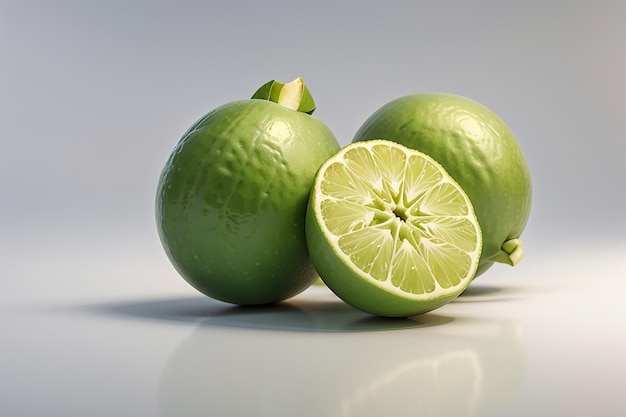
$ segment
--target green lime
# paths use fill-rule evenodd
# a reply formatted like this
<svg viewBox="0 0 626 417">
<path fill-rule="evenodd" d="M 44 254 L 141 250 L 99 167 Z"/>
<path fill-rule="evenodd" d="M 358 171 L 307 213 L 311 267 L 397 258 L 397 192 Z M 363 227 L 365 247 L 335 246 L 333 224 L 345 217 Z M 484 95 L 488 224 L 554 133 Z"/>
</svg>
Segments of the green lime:
<svg viewBox="0 0 626 417">
<path fill-rule="evenodd" d="M 531 179 L 526 159 L 519 143 L 509 128 L 497 115 L 480 103 L 461 96 L 441 93 L 424 93 L 401 97 L 386 104 L 371 115 L 357 132 L 354 141 L 384 138 L 428 154 L 441 164 L 446 170 L 462 187 L 472 201 L 483 235 L 483 248 L 477 275 L 481 274 L 497 261 L 513 265 L 520 261 L 524 253 L 520 236 L 526 225 L 530 214 L 532 194 Z"/>
<path fill-rule="evenodd" d="M 314 282 L 317 277 L 308 255 L 305 238 L 305 217 L 308 199 L 315 174 L 321 164 L 339 149 L 337 140 L 326 125 L 309 114 L 314 110 L 313 100 L 299 77 L 290 84 L 270 82 L 256 92 L 253 99 L 230 102 L 206 114 L 187 131 L 173 149 L 162 171 L 158 184 L 156 200 L 156 217 L 158 230 L 164 249 L 180 275 L 194 287 L 210 297 L 236 304 L 262 304 L 280 301 L 301 292 Z"/>
<path fill-rule="evenodd" d="M 320 276 L 331 290 L 350 305 L 366 312 L 382 316 L 409 316 L 426 312 L 443 306 L 464 291 L 476 273 L 481 249 L 481 231 L 470 200 L 463 190 L 436 160 L 420 152 L 385 139 L 351 143 L 326 161 L 317 173 L 311 194 L 306 220 L 307 241 L 311 257 Z"/>
</svg>

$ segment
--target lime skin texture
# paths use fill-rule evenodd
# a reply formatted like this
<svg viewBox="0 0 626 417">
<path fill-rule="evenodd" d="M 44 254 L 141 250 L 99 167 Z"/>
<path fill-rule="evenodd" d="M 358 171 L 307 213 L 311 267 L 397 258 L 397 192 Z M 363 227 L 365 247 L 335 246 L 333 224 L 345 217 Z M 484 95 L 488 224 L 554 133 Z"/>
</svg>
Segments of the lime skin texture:
<svg viewBox="0 0 626 417">
<path fill-rule="evenodd" d="M 156 201 L 156 218 L 159 235 L 168 257 L 181 276 L 196 289 L 210 297 L 235 304 L 250 305 L 274 303 L 298 294 L 318 279 L 308 254 L 305 238 L 305 217 L 308 198 L 317 169 L 329 157 L 338 151 L 339 145 L 331 130 L 317 118 L 267 100 L 250 99 L 230 102 L 208 113 L 189 128 L 173 149 L 163 169 L 158 183 Z"/>
<path fill-rule="evenodd" d="M 421 93 L 401 97 L 389 102 L 374 112 L 357 131 L 353 141 L 377 139 L 388 139 L 428 154 L 441 164 L 452 177 L 460 184 L 471 200 L 482 231 L 483 243 L 481 258 L 476 276 L 482 274 L 496 262 L 514 264 L 503 249 L 504 242 L 517 242 L 528 221 L 531 209 L 532 191 L 530 172 L 523 150 L 512 132 L 500 117 L 483 105 L 466 97 L 445 93 Z"/>
</svg>

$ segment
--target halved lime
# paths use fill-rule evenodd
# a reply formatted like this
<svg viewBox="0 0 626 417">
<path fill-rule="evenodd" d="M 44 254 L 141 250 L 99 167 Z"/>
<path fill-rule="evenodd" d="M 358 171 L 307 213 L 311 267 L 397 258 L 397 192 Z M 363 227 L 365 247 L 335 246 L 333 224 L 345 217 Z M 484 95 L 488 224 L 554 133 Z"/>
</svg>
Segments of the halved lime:
<svg viewBox="0 0 626 417">
<path fill-rule="evenodd" d="M 315 268 L 328 287 L 346 302 L 356 308 L 375 315 L 405 317 L 427 312 L 447 304 L 464 291 L 471 281 L 477 269 L 482 243 L 481 231 L 471 203 L 467 195 L 438 162 L 423 153 L 385 139 L 351 143 L 326 161 L 318 171 L 309 202 L 306 221 L 307 245 Z"/>
</svg>

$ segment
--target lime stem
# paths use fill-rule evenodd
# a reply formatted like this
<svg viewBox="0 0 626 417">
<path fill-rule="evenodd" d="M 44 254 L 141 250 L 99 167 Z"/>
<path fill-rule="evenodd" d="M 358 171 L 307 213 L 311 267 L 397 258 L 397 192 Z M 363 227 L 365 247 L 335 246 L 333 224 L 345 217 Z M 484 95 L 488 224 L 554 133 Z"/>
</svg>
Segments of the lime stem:
<svg viewBox="0 0 626 417">
<path fill-rule="evenodd" d="M 293 110 L 298 110 L 303 97 L 304 84 L 302 79 L 303 78 L 299 77 L 294 80 L 290 82 L 285 84 L 280 92 L 279 97 L 277 103 L 282 105 Z"/>
<path fill-rule="evenodd" d="M 295 111 L 303 112 L 308 114 L 312 114 L 316 107 L 311 94 L 301 77 L 299 77 L 286 84 L 273 80 L 266 83 L 257 90 L 252 97 L 252 99 L 261 99 L 271 101 Z"/>
<path fill-rule="evenodd" d="M 502 245 L 501 250 L 497 254 L 489 259 L 496 262 L 504 263 L 509 265 L 514 266 L 524 257 L 524 248 L 521 240 L 517 238 L 505 241 Z"/>
</svg>

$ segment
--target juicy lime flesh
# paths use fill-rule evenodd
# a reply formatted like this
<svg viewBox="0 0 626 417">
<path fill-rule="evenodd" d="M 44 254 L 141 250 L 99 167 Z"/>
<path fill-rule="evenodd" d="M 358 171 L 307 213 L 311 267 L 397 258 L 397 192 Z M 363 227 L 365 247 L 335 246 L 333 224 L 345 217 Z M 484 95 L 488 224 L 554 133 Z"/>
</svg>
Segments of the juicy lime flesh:
<svg viewBox="0 0 626 417">
<path fill-rule="evenodd" d="M 336 268 L 324 268 L 324 261 L 314 262 L 325 282 L 334 291 L 343 286 L 341 282 L 366 280 L 383 294 L 393 294 L 398 297 L 415 301 L 405 310 L 390 312 L 356 302 L 355 307 L 380 315 L 407 315 L 420 313 L 423 306 L 420 301 L 457 296 L 472 278 L 476 268 L 480 251 L 481 234 L 469 199 L 460 188 L 440 166 L 428 156 L 387 141 L 373 141 L 368 144 L 348 147 L 321 168 L 314 190 L 313 207 L 309 210 L 315 212 L 327 241 L 349 269 L 354 269 L 356 273 L 345 272 L 347 276 L 338 276 Z M 338 295 L 354 305 L 351 295 L 357 291 L 339 289 Z M 375 293 L 365 304 L 377 303 Z M 311 248 L 312 256 L 316 249 Z"/>
<path fill-rule="evenodd" d="M 470 99 L 456 95 L 439 93 L 422 93 L 399 98 L 388 103 L 372 114 L 355 135 L 354 141 L 383 138 L 394 141 L 427 154 L 439 162 L 454 179 L 461 185 L 472 201 L 483 235 L 483 246 L 478 276 L 493 264 L 492 259 L 500 252 L 504 242 L 520 237 L 527 223 L 531 210 L 532 189 L 529 169 L 521 147 L 513 134 L 501 119 L 485 106 Z"/>
<path fill-rule="evenodd" d="M 157 191 L 156 211 L 159 234 L 170 259 L 183 278 L 200 291 L 214 298 L 238 304 L 261 304 L 279 301 L 299 293 L 310 285 L 317 277 L 309 258 L 304 235 L 304 222 L 308 197 L 316 171 L 327 158 L 338 150 L 339 146 L 329 129 L 316 118 L 264 100 L 243 100 L 225 105 L 209 113 L 190 128 L 173 150 L 162 172 Z"/>
</svg>

